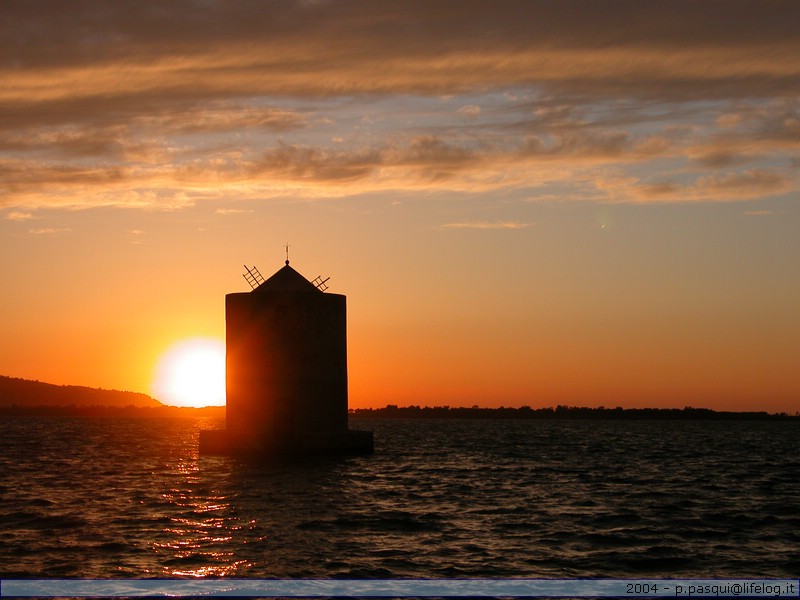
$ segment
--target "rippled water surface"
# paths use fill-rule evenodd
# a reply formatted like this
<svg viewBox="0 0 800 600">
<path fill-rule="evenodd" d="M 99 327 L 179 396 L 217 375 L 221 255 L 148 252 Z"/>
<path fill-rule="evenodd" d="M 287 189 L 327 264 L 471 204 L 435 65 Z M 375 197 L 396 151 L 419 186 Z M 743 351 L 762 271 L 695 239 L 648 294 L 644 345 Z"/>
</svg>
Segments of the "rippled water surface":
<svg viewBox="0 0 800 600">
<path fill-rule="evenodd" d="M 314 462 L 254 464 L 223 457 L 197 457 L 198 429 L 222 426 L 220 422 L 163 419 L 11 418 L 0 421 L 0 577 L 141 577 L 184 576 L 291 577 L 513 577 L 746 576 L 795 577 L 800 571 L 800 424 L 794 422 L 610 421 L 355 421 L 351 427 L 375 430 L 376 455 Z"/>
</svg>

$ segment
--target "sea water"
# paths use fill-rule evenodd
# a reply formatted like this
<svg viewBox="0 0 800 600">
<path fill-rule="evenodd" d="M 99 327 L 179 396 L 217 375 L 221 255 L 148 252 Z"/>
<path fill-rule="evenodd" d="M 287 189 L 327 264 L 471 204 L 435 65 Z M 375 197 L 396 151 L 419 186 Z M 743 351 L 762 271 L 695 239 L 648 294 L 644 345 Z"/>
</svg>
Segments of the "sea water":
<svg viewBox="0 0 800 600">
<path fill-rule="evenodd" d="M 628 577 L 796 577 L 800 571 L 800 422 L 645 421 L 351 420 L 351 428 L 374 429 L 376 446 L 374 456 L 254 463 L 227 457 L 197 456 L 198 430 L 223 426 L 219 421 L 195 419 L 15 418 L 0 420 L 0 578 L 78 577 L 101 578 L 230 576 L 240 578 L 422 578 L 523 577 L 541 578 Z"/>
</svg>

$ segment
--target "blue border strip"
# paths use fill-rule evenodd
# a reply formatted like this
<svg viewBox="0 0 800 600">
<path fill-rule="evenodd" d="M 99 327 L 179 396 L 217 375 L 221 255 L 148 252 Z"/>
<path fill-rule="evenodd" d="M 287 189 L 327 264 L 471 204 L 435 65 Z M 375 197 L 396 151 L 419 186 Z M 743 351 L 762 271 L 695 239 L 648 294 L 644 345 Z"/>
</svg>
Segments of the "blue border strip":
<svg viewBox="0 0 800 600">
<path fill-rule="evenodd" d="M 276 579 L 0 579 L 0 598 L 97 597 L 149 597 L 332 598 L 429 598 L 433 597 L 578 598 L 717 597 L 761 597 L 800 598 L 800 579 L 520 579 L 399 579 L 365 580 L 309 579 L 292 580 Z"/>
</svg>

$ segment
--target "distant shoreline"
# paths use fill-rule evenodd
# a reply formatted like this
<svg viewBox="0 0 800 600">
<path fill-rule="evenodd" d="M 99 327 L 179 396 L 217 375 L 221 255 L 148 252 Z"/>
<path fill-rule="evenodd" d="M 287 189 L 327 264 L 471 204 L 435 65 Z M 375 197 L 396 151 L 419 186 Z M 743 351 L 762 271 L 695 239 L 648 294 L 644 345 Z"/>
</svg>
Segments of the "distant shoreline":
<svg viewBox="0 0 800 600">
<path fill-rule="evenodd" d="M 225 418 L 225 406 L 213 406 L 201 408 L 168 406 L 142 393 L 75 386 L 62 386 L 0 375 L 0 417 L 22 416 L 160 418 Z M 785 413 L 768 413 L 764 411 L 719 411 L 703 408 L 629 408 L 583 407 L 560 405 L 554 407 L 534 408 L 529 406 L 496 408 L 436 406 L 430 407 L 388 405 L 382 408 L 361 408 L 348 410 L 351 417 L 369 419 L 505 419 L 550 420 L 596 419 L 639 420 L 800 420 L 800 410 L 793 415 Z"/>
<path fill-rule="evenodd" d="M 800 414 L 770 413 L 763 411 L 736 412 L 687 407 L 682 409 L 670 408 L 596 408 L 561 406 L 535 409 L 530 407 L 508 408 L 453 407 L 445 406 L 426 407 L 416 406 L 401 407 L 389 405 L 383 408 L 371 409 L 350 409 L 348 416 L 359 419 L 456 419 L 559 420 L 703 420 L 726 421 L 800 421 Z M 0 407 L 0 417 L 93 417 L 116 418 L 225 418 L 225 406 L 215 406 L 199 408 L 164 406 L 154 407 L 120 406 L 30 406 L 9 405 Z"/>
<path fill-rule="evenodd" d="M 785 413 L 768 413 L 764 411 L 730 412 L 701 408 L 686 407 L 682 409 L 672 408 L 620 408 L 560 406 L 534 409 L 528 406 L 512 408 L 451 407 L 447 406 L 433 407 L 422 407 L 418 406 L 402 407 L 391 405 L 378 409 L 353 409 L 349 411 L 350 416 L 362 418 L 403 418 L 426 419 L 506 419 L 531 420 L 708 420 L 800 420 L 800 412 L 793 415 Z"/>
</svg>

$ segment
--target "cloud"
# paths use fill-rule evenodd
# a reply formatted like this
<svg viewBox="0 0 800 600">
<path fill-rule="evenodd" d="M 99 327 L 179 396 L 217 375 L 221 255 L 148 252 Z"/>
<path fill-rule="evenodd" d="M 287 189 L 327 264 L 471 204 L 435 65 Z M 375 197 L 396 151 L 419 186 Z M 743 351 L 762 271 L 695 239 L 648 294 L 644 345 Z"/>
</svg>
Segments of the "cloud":
<svg viewBox="0 0 800 600">
<path fill-rule="evenodd" d="M 146 231 L 139 229 L 130 229 L 126 232 L 129 237 L 129 242 L 133 245 L 140 245 L 143 243 L 143 239 L 146 235 Z"/>
<path fill-rule="evenodd" d="M 215 214 L 225 215 L 244 214 L 248 214 L 254 211 L 251 209 L 245 209 L 223 208 L 219 208 L 215 210 Z"/>
<path fill-rule="evenodd" d="M 27 212 L 15 211 L 11 211 L 6 215 L 6 219 L 14 221 L 25 221 L 30 220 L 34 218 L 34 214 Z"/>
<path fill-rule="evenodd" d="M 589 126 L 562 136 L 560 131 L 545 132 L 540 136 L 501 142 L 477 140 L 471 135 L 430 135 L 389 138 L 366 144 L 292 144 L 279 141 L 275 146 L 259 151 L 255 146 L 248 151 L 231 149 L 226 141 L 223 146 L 205 148 L 193 146 L 172 150 L 170 161 L 128 161 L 85 167 L 77 161 L 45 162 L 0 159 L 0 200 L 6 207 L 65 207 L 114 206 L 172 210 L 211 198 L 244 200 L 291 196 L 335 198 L 350 194 L 389 191 L 457 191 L 469 194 L 519 188 L 528 189 L 530 198 L 538 196 L 537 187 L 559 183 L 574 189 L 564 197 L 576 196 L 577 186 L 591 186 L 596 194 L 577 193 L 577 197 L 610 202 L 699 201 L 748 198 L 785 192 L 797 185 L 788 169 L 758 167 L 700 174 L 694 183 L 686 184 L 687 173 L 670 173 L 669 161 L 711 150 L 689 142 L 649 135 L 638 140 L 631 132 L 595 131 Z M 661 174 L 648 181 L 633 173 L 644 164 L 651 171 L 662 160 Z M 748 162 L 743 159 L 716 162 L 715 168 Z M 219 214 L 232 214 L 236 209 L 221 208 Z M 619 174 L 610 177 L 607 169 L 615 169 Z"/>
<path fill-rule="evenodd" d="M 251 107 L 223 104 L 208 106 L 193 106 L 181 108 L 155 109 L 151 114 L 120 115 L 113 112 L 74 116 L 77 120 L 65 123 L 50 123 L 53 117 L 44 116 L 41 122 L 34 124 L 7 119 L 8 123 L 0 132 L 0 152 L 37 153 L 66 160 L 96 157 L 125 161 L 163 162 L 176 153 L 174 143 L 179 140 L 185 146 L 189 136 L 230 136 L 229 144 L 241 146 L 246 135 L 254 133 L 282 133 L 303 128 L 307 125 L 305 117 L 296 111 L 275 108 Z M 214 143 L 218 148 L 221 142 L 218 138 Z M 196 146 L 198 142 L 194 140 L 191 145 Z"/>
<path fill-rule="evenodd" d="M 670 199 L 678 197 L 683 192 L 684 188 L 677 183 L 663 182 L 664 183 L 645 184 L 639 185 L 637 189 L 639 197 L 645 199 L 656 199 L 663 198 Z"/>
<path fill-rule="evenodd" d="M 588 4 L 577 0 L 472 2 L 467 12 L 461 2 L 446 0 L 433 4 L 421 1 L 375 3 L 368 1 L 259 3 L 177 0 L 168 4 L 145 0 L 123 7 L 88 6 L 79 11 L 55 1 L 35 3 L 7 2 L 0 48 L 7 69 L 24 69 L 16 85 L 3 92 L 7 99 L 25 90 L 34 102 L 74 95 L 85 97 L 157 92 L 177 99 L 188 94 L 220 97 L 252 94 L 429 93 L 456 93 L 486 85 L 550 84 L 564 89 L 669 93 L 694 94 L 742 87 L 743 80 L 760 80 L 763 89 L 784 86 L 797 90 L 800 61 L 797 38 L 791 24 L 800 21 L 800 9 L 792 2 L 729 1 L 721 14 L 719 4 L 689 1 L 644 4 L 630 0 Z M 75 75 L 71 92 L 56 85 L 69 74 Z"/>
<path fill-rule="evenodd" d="M 780 173 L 759 169 L 748 170 L 748 171 L 703 177 L 697 181 L 697 188 L 703 192 L 713 195 L 723 195 L 738 198 L 748 198 L 779 193 L 789 190 L 790 182 L 788 177 Z"/>
<path fill-rule="evenodd" d="M 792 25 L 800 20 L 800 4 L 785 1 L 729 0 L 722 11 L 717 3 L 676 0 L 664 3 L 612 0 L 601 3 L 498 0 L 470 2 L 469 11 L 457 0 L 386 2 L 359 1 L 266 3 L 241 1 L 177 0 L 167 3 L 149 0 L 110 7 L 88 3 L 78 10 L 54 0 L 31 3 L 7 0 L 0 26 L 0 205 L 10 208 L 118 206 L 170 210 L 210 198 L 267 199 L 276 195 L 335 197 L 353 193 L 400 190 L 444 190 L 470 193 L 542 186 L 555 181 L 593 187 L 599 200 L 639 202 L 736 198 L 787 191 L 797 184 L 790 171 L 800 147 L 800 117 L 795 99 L 800 91 L 800 40 Z M 613 182 L 635 180 L 629 188 Z"/>
<path fill-rule="evenodd" d="M 632 187 L 631 200 L 647 201 L 685 202 L 690 201 L 736 201 L 762 198 L 788 192 L 796 187 L 791 177 L 783 173 L 762 169 L 752 169 L 740 172 L 730 172 L 700 177 L 690 183 L 667 182 L 648 184 L 639 184 Z"/>
<path fill-rule="evenodd" d="M 440 226 L 440 229 L 474 229 L 487 230 L 508 229 L 512 230 L 523 229 L 530 227 L 531 223 L 512 221 L 499 221 L 495 222 L 479 221 L 477 222 L 461 222 L 444 224 Z"/>
<path fill-rule="evenodd" d="M 456 111 L 460 114 L 469 117 L 478 117 L 482 112 L 480 107 L 473 104 L 463 106 Z"/>
<path fill-rule="evenodd" d="M 214 103 L 193 107 L 189 110 L 172 108 L 154 116 L 140 117 L 137 124 L 166 133 L 211 133 L 235 130 L 261 130 L 273 132 L 284 132 L 302 128 L 308 125 L 306 117 L 297 111 L 272 107 L 245 106 L 235 103 Z"/>
<path fill-rule="evenodd" d="M 28 230 L 28 233 L 34 235 L 52 235 L 60 233 L 70 232 L 72 230 L 69 228 L 33 228 Z"/>
<path fill-rule="evenodd" d="M 294 181 L 300 184 L 307 182 L 328 183 L 345 183 L 362 179 L 370 175 L 382 162 L 382 153 L 369 149 L 354 151 L 343 151 L 298 145 L 280 144 L 279 146 L 266 151 L 259 160 L 247 165 L 247 173 L 250 178 L 289 181 Z"/>
</svg>

